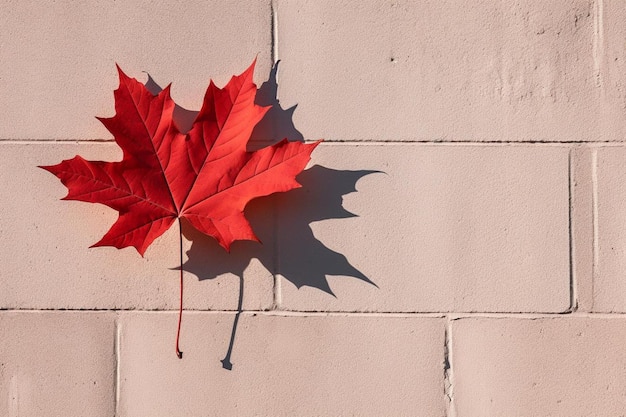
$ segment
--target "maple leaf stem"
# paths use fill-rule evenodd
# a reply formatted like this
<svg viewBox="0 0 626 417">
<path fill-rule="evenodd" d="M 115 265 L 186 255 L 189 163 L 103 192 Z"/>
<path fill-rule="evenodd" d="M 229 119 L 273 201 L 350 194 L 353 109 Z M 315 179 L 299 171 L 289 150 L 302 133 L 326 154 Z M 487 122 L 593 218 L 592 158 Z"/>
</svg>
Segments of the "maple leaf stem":
<svg viewBox="0 0 626 417">
<path fill-rule="evenodd" d="M 182 320 L 183 300 L 183 253 L 182 230 L 182 221 L 179 217 L 178 221 L 179 225 L 179 236 L 180 258 L 180 297 L 179 312 L 177 333 L 176 340 L 176 354 L 179 359 L 182 359 L 183 355 L 183 351 L 180 351 L 179 344 L 181 325 Z"/>
</svg>

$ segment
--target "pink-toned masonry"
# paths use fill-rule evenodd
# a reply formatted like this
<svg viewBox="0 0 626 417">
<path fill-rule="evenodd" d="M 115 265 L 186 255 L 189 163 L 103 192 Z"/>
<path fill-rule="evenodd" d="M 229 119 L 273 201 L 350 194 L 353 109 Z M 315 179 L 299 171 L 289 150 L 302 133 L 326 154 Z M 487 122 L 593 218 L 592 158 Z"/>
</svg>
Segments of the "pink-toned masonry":
<svg viewBox="0 0 626 417">
<path fill-rule="evenodd" d="M 506 1 L 398 0 L 141 1 L 45 2 L 0 0 L 0 202 L 0 417 L 77 416 L 371 416 L 466 417 L 617 416 L 626 415 L 626 2 L 604 0 Z M 277 98 L 282 109 L 254 138 L 288 132 L 306 140 L 324 139 L 302 177 L 304 190 L 254 203 L 249 216 L 264 244 L 236 244 L 230 256 L 188 230 L 186 234 L 185 310 L 181 337 L 182 361 L 174 353 L 178 300 L 178 235 L 175 227 L 153 243 L 143 259 L 133 249 L 91 248 L 115 220 L 116 212 L 103 206 L 59 200 L 67 192 L 57 179 L 35 166 L 54 164 L 78 154 L 90 160 L 117 160 L 122 154 L 95 116 L 112 116 L 117 61 L 129 75 L 147 82 L 146 72 L 162 87 L 173 81 L 172 96 L 185 109 L 198 110 L 209 76 L 220 86 L 242 70 L 257 56 L 256 85 L 272 79 L 272 64 L 279 59 Z"/>
</svg>

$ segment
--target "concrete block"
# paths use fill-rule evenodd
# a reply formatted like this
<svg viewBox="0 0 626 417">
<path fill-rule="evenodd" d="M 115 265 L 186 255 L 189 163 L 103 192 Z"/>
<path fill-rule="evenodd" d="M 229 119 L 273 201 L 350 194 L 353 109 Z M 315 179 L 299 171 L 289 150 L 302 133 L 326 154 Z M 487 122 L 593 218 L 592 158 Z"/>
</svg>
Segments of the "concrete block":
<svg viewBox="0 0 626 417">
<path fill-rule="evenodd" d="M 118 84 L 115 62 L 128 74 L 143 81 L 147 80 L 146 71 L 163 87 L 172 81 L 172 95 L 177 104 L 189 110 L 199 110 L 210 77 L 221 87 L 232 75 L 241 73 L 258 56 L 256 79 L 258 83 L 267 79 L 271 64 L 271 12 L 269 0 L 251 2 L 244 7 L 237 1 L 146 1 L 142 0 L 85 2 L 57 1 L 45 5 L 33 0 L 17 2 L 2 0 L 0 4 L 0 62 L 6 63 L 0 69 L 0 96 L 4 99 L 0 113 L 0 139 L 104 139 L 112 137 L 95 117 L 114 115 L 113 92 Z"/>
<path fill-rule="evenodd" d="M 351 1 L 304 1 L 278 0 L 277 4 L 278 36 L 278 56 L 282 61 L 279 79 L 281 101 L 285 107 L 299 104 L 293 119 L 306 138 L 334 140 L 467 141 L 552 141 L 593 140 L 611 128 L 601 123 L 602 103 L 595 81 L 592 49 L 594 40 L 594 9 L 590 0 L 531 1 L 494 3 L 488 0 L 461 3 L 452 0 L 375 2 Z"/>
<path fill-rule="evenodd" d="M 623 1 L 603 0 L 594 2 L 594 27 L 595 33 L 593 47 L 595 78 L 597 88 L 601 95 L 604 106 L 604 111 L 598 115 L 599 128 L 598 135 L 601 139 L 623 141 L 626 136 L 626 51 L 624 47 L 624 40 L 626 36 L 626 5 Z"/>
<path fill-rule="evenodd" d="M 113 143 L 55 144 L 44 142 L 6 143 L 0 145 L 0 177 L 7 179 L 2 189 L 2 215 L 0 221 L 0 261 L 5 279 L 0 280 L 0 308 L 168 309 L 177 309 L 179 301 L 179 273 L 175 270 L 180 264 L 178 228 L 175 224 L 149 247 L 143 259 L 134 248 L 116 249 L 111 247 L 89 248 L 105 234 L 117 218 L 117 212 L 105 206 L 74 201 L 59 201 L 68 192 L 58 179 L 36 165 L 52 165 L 80 154 L 86 159 L 112 161 L 121 159 L 121 150 Z M 239 275 L 244 277 L 245 290 L 244 309 L 266 309 L 272 305 L 274 280 L 270 272 L 254 259 L 251 263 L 247 252 L 260 244 L 252 242 L 234 245 L 230 255 L 215 244 L 205 243 L 191 255 L 191 242 L 185 239 L 185 269 L 197 274 L 186 273 L 184 304 L 187 309 L 237 309 L 240 286 Z M 186 230 L 187 237 L 198 240 L 198 236 L 191 230 Z M 271 213 L 261 212 L 265 216 L 274 217 Z M 255 223 L 263 231 L 263 224 Z M 272 223 L 268 227 L 271 235 Z"/>
<path fill-rule="evenodd" d="M 280 316 L 244 313 L 240 318 L 230 358 L 232 370 L 223 369 L 220 361 L 227 353 L 233 320 L 233 314 L 195 312 L 184 315 L 181 348 L 184 352 L 182 360 L 175 357 L 173 336 L 176 326 L 176 315 L 171 313 L 129 313 L 121 313 L 120 390 L 119 416 L 149 415 L 154 417 L 178 415 L 261 416 L 295 416 L 347 415 L 365 416 L 398 415 L 443 416 L 445 412 L 443 387 L 444 320 L 439 318 L 306 316 Z"/>
<path fill-rule="evenodd" d="M 452 334 L 453 405 L 458 416 L 476 417 L 489 416 L 552 416 L 615 416 L 623 414 L 626 407 L 626 355 L 623 348 L 623 342 L 626 337 L 626 324 L 622 318 L 596 318 L 555 317 L 538 319 L 510 318 L 470 318 L 452 321 Z"/>
<path fill-rule="evenodd" d="M 594 297 L 593 310 L 600 312 L 626 312 L 626 306 L 626 230 L 626 171 L 626 148 L 620 147 L 605 147 L 597 150 L 595 158 L 596 182 L 596 240 L 594 249 L 595 253 L 593 284 L 593 291 Z"/>
<path fill-rule="evenodd" d="M 359 311 L 446 312 L 450 311 L 559 312 L 567 310 L 570 302 L 569 245 L 568 149 L 554 146 L 379 145 L 344 145 L 324 144 L 316 149 L 314 162 L 328 170 L 317 168 L 317 176 L 307 177 L 305 187 L 277 198 L 278 222 L 279 271 L 282 275 L 280 307 L 288 310 L 311 311 Z M 352 276 L 357 276 L 349 265 L 377 284 L 378 288 Z M 327 277 L 336 298 L 320 291 Z M 377 170 L 385 172 L 359 176 L 347 170 Z M 344 209 L 359 217 L 345 218 Z M 355 181 L 358 192 L 348 194 Z M 302 226 L 308 218 L 311 231 Z"/>
<path fill-rule="evenodd" d="M 0 316 L 0 331 L 3 336 L 0 341 L 0 415 L 10 417 L 65 416 L 69 417 L 96 416 L 111 417 L 115 412 L 115 314 L 103 312 L 15 312 L 1 311 Z"/>
</svg>

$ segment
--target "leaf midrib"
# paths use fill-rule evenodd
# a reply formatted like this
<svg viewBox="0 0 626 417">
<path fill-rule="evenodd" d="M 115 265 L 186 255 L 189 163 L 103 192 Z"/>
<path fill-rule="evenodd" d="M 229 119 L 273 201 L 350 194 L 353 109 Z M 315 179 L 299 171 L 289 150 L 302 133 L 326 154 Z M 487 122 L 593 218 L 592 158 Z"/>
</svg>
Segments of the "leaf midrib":
<svg viewBox="0 0 626 417">
<path fill-rule="evenodd" d="M 138 116 L 142 123 L 145 129 L 147 135 L 155 157 L 158 162 L 161 174 L 171 200 L 172 205 L 176 210 L 174 213 L 177 217 L 180 213 L 180 211 L 176 204 L 173 194 L 172 190 L 165 174 L 165 169 L 164 169 L 154 144 L 152 135 L 151 135 L 145 119 L 142 117 L 138 107 L 138 103 L 136 103 L 132 94 L 128 88 L 128 85 L 125 85 L 126 89 L 131 97 L 131 101 L 134 106 Z M 159 117 L 159 124 L 162 119 L 163 111 L 161 111 Z M 165 99 L 164 98 L 161 108 L 163 110 Z M 149 106 L 149 112 L 151 109 L 150 104 Z M 152 96 L 157 98 L 158 96 Z M 140 83 L 137 81 L 138 85 Z M 176 130 L 178 129 L 174 126 Z"/>
<path fill-rule="evenodd" d="M 234 183 L 230 186 L 226 187 L 207 197 L 194 203 L 185 209 L 184 212 L 208 200 L 225 192 L 246 182 L 257 178 L 268 173 L 271 170 L 282 165 L 284 163 L 298 156 L 302 153 L 302 150 L 287 158 L 282 160 L 278 163 L 259 173 L 251 176 L 248 178 L 238 183 Z M 261 196 L 256 196 L 251 198 L 252 199 Z"/>
<path fill-rule="evenodd" d="M 242 92 L 242 87 L 237 92 L 237 94 L 229 111 L 225 121 L 221 128 L 219 129 L 219 133 L 215 139 L 211 144 L 210 148 L 207 150 L 207 154 L 191 185 L 187 194 L 181 205 L 181 212 L 186 210 L 194 206 L 199 203 L 195 203 L 191 206 L 185 209 L 185 205 L 201 173 L 204 169 L 207 163 L 209 156 L 214 148 L 220 137 L 232 114 L 236 103 Z M 194 121 L 194 126 L 197 121 Z M 253 101 L 253 106 L 255 105 Z"/>
<path fill-rule="evenodd" d="M 98 184 L 109 185 L 104 189 L 108 188 L 116 190 L 124 193 L 128 196 L 133 196 L 140 200 L 148 203 L 163 210 L 168 213 L 175 215 L 178 213 L 172 211 L 169 209 L 149 199 L 142 197 L 139 195 L 132 192 L 132 189 L 129 193 L 126 189 L 121 188 L 117 186 L 112 182 L 110 184 L 104 181 L 83 174 L 79 174 L 72 172 L 71 174 L 77 177 L 87 178 L 93 182 Z M 107 203 L 101 202 L 95 202 L 98 203 L 105 204 Z"/>
</svg>

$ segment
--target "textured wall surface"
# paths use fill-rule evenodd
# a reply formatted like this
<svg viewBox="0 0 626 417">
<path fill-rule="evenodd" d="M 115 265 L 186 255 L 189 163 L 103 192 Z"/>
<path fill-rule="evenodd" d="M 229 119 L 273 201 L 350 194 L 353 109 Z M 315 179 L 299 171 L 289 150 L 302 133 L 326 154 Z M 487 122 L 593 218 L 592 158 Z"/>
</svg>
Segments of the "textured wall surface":
<svg viewBox="0 0 626 417">
<path fill-rule="evenodd" d="M 123 1 L 49 2 L 0 0 L 0 214 L 0 416 L 154 416 L 506 416 L 624 416 L 626 409 L 626 2 L 605 0 L 506 1 L 400 0 Z M 173 83 L 172 98 L 185 109 L 198 110 L 210 77 L 222 87 L 232 75 L 242 72 L 256 56 L 259 103 L 277 106 L 253 133 L 253 140 L 325 140 L 299 178 L 304 188 L 252 202 L 246 211 L 263 243 L 239 242 L 229 254 L 190 228 L 185 229 L 185 292 L 180 361 L 174 353 L 178 300 L 179 231 L 174 227 L 153 243 L 142 259 L 133 248 L 90 248 L 116 220 L 117 212 L 100 205 L 63 201 L 65 186 L 36 165 L 51 165 L 79 154 L 89 160 L 118 160 L 122 153 L 96 117 L 114 115 L 115 63 L 142 82 Z"/>
</svg>

